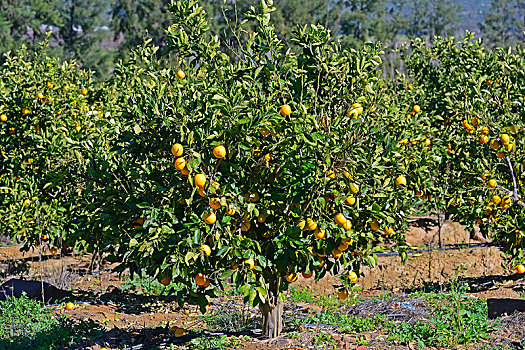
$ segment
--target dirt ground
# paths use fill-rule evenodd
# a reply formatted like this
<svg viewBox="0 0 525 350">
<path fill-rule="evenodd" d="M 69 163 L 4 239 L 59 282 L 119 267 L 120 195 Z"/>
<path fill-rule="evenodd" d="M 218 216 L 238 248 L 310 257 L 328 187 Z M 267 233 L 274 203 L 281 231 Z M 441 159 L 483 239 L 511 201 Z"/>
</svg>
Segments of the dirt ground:
<svg viewBox="0 0 525 350">
<path fill-rule="evenodd" d="M 18 246 L 0 248 L 0 283 L 18 274 L 27 279 L 38 279 L 42 277 L 48 282 L 60 288 L 78 291 L 76 295 L 77 305 L 74 311 L 66 311 L 60 306 L 56 306 L 58 313 L 68 312 L 69 316 L 79 319 L 91 319 L 105 327 L 107 339 L 106 347 L 110 348 L 127 339 L 144 339 L 151 342 L 167 336 L 166 332 L 169 327 L 176 326 L 187 329 L 199 326 L 202 321 L 196 308 L 179 309 L 175 302 L 161 298 L 153 298 L 133 293 L 121 292 L 118 287 L 126 283 L 110 270 L 111 266 L 105 266 L 103 271 L 88 274 L 89 256 L 53 256 L 48 251 L 21 253 Z M 413 246 L 423 249 L 438 248 L 440 237 L 442 250 L 409 255 L 408 261 L 402 265 L 398 256 L 393 255 L 379 256 L 378 265 L 375 269 L 366 269 L 356 284 L 362 289 L 361 296 L 365 298 L 372 295 L 390 292 L 400 295 L 418 288 L 433 288 L 438 291 L 441 285 L 459 276 L 469 283 L 472 295 L 483 298 L 498 297 L 521 298 L 525 289 L 525 280 L 504 268 L 500 248 L 486 245 L 470 240 L 470 235 L 457 223 L 445 221 L 440 231 L 434 218 L 413 218 L 406 240 Z M 243 349 L 295 349 L 314 348 L 313 339 L 314 329 L 302 328 L 292 330 L 300 333 L 296 339 L 279 338 L 269 342 L 251 338 L 251 342 L 245 342 Z M 342 349 L 358 349 L 358 339 L 369 339 L 374 346 L 368 349 L 406 349 L 406 346 L 397 347 L 389 343 L 387 347 L 373 341 L 380 334 L 344 335 L 334 335 L 335 343 Z M 333 284 L 337 284 L 337 280 L 329 276 L 316 283 L 311 279 L 299 278 L 294 287 L 305 287 L 315 295 L 334 295 Z M 502 328 L 493 336 L 507 339 L 511 336 Z M 84 348 L 99 350 L 101 346 L 94 344 L 83 344 Z M 191 338 L 192 334 L 177 338 L 177 342 L 183 342 Z M 473 247 L 458 249 L 459 245 L 473 244 Z M 149 334 L 140 334 L 147 327 Z M 525 334 L 525 329 L 521 329 L 521 334 Z M 310 311 L 317 306 L 312 305 Z"/>
</svg>

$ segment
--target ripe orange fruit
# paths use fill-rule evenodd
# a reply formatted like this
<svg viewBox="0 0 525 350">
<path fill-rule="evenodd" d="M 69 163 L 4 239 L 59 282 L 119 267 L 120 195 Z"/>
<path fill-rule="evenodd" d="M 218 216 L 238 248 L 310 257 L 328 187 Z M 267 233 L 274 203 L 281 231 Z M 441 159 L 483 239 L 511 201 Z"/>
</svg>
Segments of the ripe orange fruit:
<svg viewBox="0 0 525 350">
<path fill-rule="evenodd" d="M 347 220 L 343 226 L 344 229 L 346 230 L 350 230 L 352 228 L 352 224 L 350 220 Z"/>
<path fill-rule="evenodd" d="M 181 171 L 185 168 L 187 164 L 186 160 L 182 157 L 180 157 L 175 160 L 175 168 L 180 171 Z"/>
<path fill-rule="evenodd" d="M 216 221 L 216 217 L 215 213 L 211 212 L 209 212 L 204 215 L 204 219 L 205 223 L 211 225 L 215 223 Z"/>
<path fill-rule="evenodd" d="M 353 106 L 347 114 L 347 117 L 352 117 L 352 115 L 355 120 L 359 115 L 361 115 L 363 111 L 363 108 L 361 104 L 359 103 L 355 103 L 351 105 Z"/>
<path fill-rule="evenodd" d="M 270 154 L 269 153 L 264 156 L 264 157 L 267 162 L 269 162 L 272 158 Z"/>
<path fill-rule="evenodd" d="M 53 88 L 53 84 L 49 82 L 47 82 L 46 85 L 47 88 L 49 89 Z"/>
<path fill-rule="evenodd" d="M 342 242 L 341 242 L 337 248 L 339 251 L 343 252 L 347 250 L 348 249 L 348 245 L 347 245 Z"/>
<path fill-rule="evenodd" d="M 138 218 L 134 220 L 133 223 L 134 228 L 137 228 L 143 225 L 144 221 L 144 219 L 142 218 Z"/>
<path fill-rule="evenodd" d="M 424 142 L 424 143 L 426 146 L 430 146 L 431 144 L 431 140 L 427 138 L 426 138 Z"/>
<path fill-rule="evenodd" d="M 341 213 L 337 213 L 335 217 L 335 221 L 338 225 L 343 226 L 344 226 L 347 221 L 346 217 Z"/>
<path fill-rule="evenodd" d="M 420 111 L 420 106 L 418 105 L 414 105 L 413 108 L 413 112 L 415 113 L 419 113 Z"/>
<path fill-rule="evenodd" d="M 189 170 L 186 166 L 181 170 L 181 174 L 185 176 L 188 176 L 190 174 Z"/>
<path fill-rule="evenodd" d="M 515 269 L 517 272 L 517 273 L 521 274 L 525 273 L 525 266 L 521 264 L 520 264 L 516 266 Z"/>
<path fill-rule="evenodd" d="M 348 295 L 347 291 L 345 290 L 341 291 L 339 291 L 338 294 L 339 299 L 343 300 L 347 299 Z"/>
<path fill-rule="evenodd" d="M 200 273 L 197 273 L 196 277 L 195 275 L 195 280 L 196 284 L 200 286 L 204 285 L 207 279 L 207 278 L 204 274 Z"/>
<path fill-rule="evenodd" d="M 229 207 L 226 213 L 226 215 L 231 216 L 235 215 L 236 212 L 234 208 L 230 207 Z"/>
<path fill-rule="evenodd" d="M 397 177 L 395 181 L 397 186 L 401 187 L 405 187 L 407 183 L 405 176 L 401 175 Z"/>
<path fill-rule="evenodd" d="M 308 273 L 307 274 L 304 270 L 302 273 L 303 278 L 306 278 L 307 279 L 312 277 L 313 275 L 313 273 L 312 272 Z"/>
<path fill-rule="evenodd" d="M 350 187 L 351 192 L 355 194 L 359 192 L 359 186 L 357 184 L 353 183 L 352 184 L 351 182 Z"/>
<path fill-rule="evenodd" d="M 505 153 L 500 151 L 499 150 L 496 154 L 497 157 L 501 159 L 504 158 L 505 158 Z"/>
<path fill-rule="evenodd" d="M 264 223 L 266 220 L 266 215 L 264 213 L 260 213 L 258 217 L 257 216 L 257 221 L 260 223 Z"/>
<path fill-rule="evenodd" d="M 408 90 L 412 90 L 413 88 L 414 87 L 410 84 L 408 84 Z"/>
<path fill-rule="evenodd" d="M 183 146 L 181 144 L 177 143 L 176 143 L 171 147 L 171 151 L 172 153 L 175 157 L 179 157 L 182 156 L 183 152 Z"/>
<path fill-rule="evenodd" d="M 351 206 L 355 204 L 356 202 L 356 201 L 355 197 L 352 196 L 348 196 L 346 199 L 346 203 Z"/>
<path fill-rule="evenodd" d="M 207 179 L 205 174 L 200 173 L 195 175 L 194 180 L 195 186 L 200 187 L 204 187 L 204 186 L 206 183 L 206 179 Z"/>
<path fill-rule="evenodd" d="M 490 141 L 490 144 L 489 144 L 492 149 L 495 150 L 499 149 L 501 146 L 498 140 L 494 139 Z"/>
<path fill-rule="evenodd" d="M 285 116 L 289 116 L 291 113 L 291 107 L 287 104 L 285 104 L 280 107 L 280 111 L 281 115 Z"/>
<path fill-rule="evenodd" d="M 352 271 L 348 274 L 347 278 L 352 282 L 356 282 L 357 280 L 357 274 L 353 271 Z"/>
<path fill-rule="evenodd" d="M 260 134 L 263 136 L 268 136 L 270 133 L 270 131 L 266 130 L 260 130 Z"/>
<path fill-rule="evenodd" d="M 256 192 L 250 195 L 250 201 L 253 203 L 255 203 L 259 201 L 260 199 L 260 197 L 258 193 Z"/>
<path fill-rule="evenodd" d="M 203 285 L 202 286 L 203 288 L 207 288 L 209 287 L 211 283 L 209 279 L 206 279 Z"/>
<path fill-rule="evenodd" d="M 41 100 L 45 98 L 45 96 L 40 92 L 37 93 L 37 98 Z"/>
<path fill-rule="evenodd" d="M 483 134 L 479 136 L 479 140 L 477 141 L 481 144 L 485 144 L 488 143 L 489 139 L 489 137 L 487 135 Z"/>
<path fill-rule="evenodd" d="M 22 114 L 26 115 L 30 113 L 29 109 L 25 108 L 22 109 Z"/>
<path fill-rule="evenodd" d="M 184 336 L 186 333 L 185 329 L 181 328 L 177 328 L 175 331 L 175 336 L 178 337 Z"/>
<path fill-rule="evenodd" d="M 343 252 L 338 249 L 337 248 L 332 250 L 332 254 L 334 258 L 338 258 L 342 256 Z"/>
<path fill-rule="evenodd" d="M 379 229 L 379 224 L 377 220 L 375 218 L 370 224 L 371 227 L 374 231 Z"/>
<path fill-rule="evenodd" d="M 71 303 L 73 302 L 68 302 L 65 307 L 67 309 L 65 310 L 71 311 L 75 309 L 75 304 Z"/>
<path fill-rule="evenodd" d="M 207 245 L 201 245 L 200 250 L 200 251 L 204 253 L 208 256 L 212 255 L 211 254 L 211 248 Z"/>
<path fill-rule="evenodd" d="M 497 205 L 501 203 L 501 201 L 502 201 L 500 196 L 496 195 L 495 194 L 492 198 L 492 202 Z"/>
<path fill-rule="evenodd" d="M 219 198 L 210 198 L 209 204 L 212 209 L 220 209 L 221 207 L 222 206 Z"/>
<path fill-rule="evenodd" d="M 244 232 L 248 231 L 250 229 L 251 225 L 249 221 L 243 221 L 241 225 L 241 231 Z"/>
<path fill-rule="evenodd" d="M 393 232 L 393 228 L 389 227 L 385 227 L 383 230 L 384 234 L 387 235 L 391 235 Z"/>
<path fill-rule="evenodd" d="M 306 223 L 306 228 L 309 230 L 315 230 L 317 227 L 317 223 L 313 220 L 311 218 L 307 218 Z"/>
<path fill-rule="evenodd" d="M 490 132 L 489 128 L 487 126 L 483 126 L 481 129 L 481 133 L 486 135 L 487 134 Z"/>
<path fill-rule="evenodd" d="M 346 245 L 348 246 L 352 244 L 353 242 L 353 240 L 351 239 L 342 239 L 341 243 Z"/>
<path fill-rule="evenodd" d="M 336 179 L 336 174 L 331 170 L 330 169 L 327 173 L 327 177 L 333 180 Z"/>
<path fill-rule="evenodd" d="M 496 188 L 497 186 L 497 181 L 494 179 L 490 179 L 488 183 L 488 186 L 491 188 Z"/>
<path fill-rule="evenodd" d="M 224 146 L 223 145 L 219 145 L 215 147 L 214 146 L 213 152 L 214 156 L 219 159 L 221 159 L 225 157 L 226 155 L 226 150 Z"/>
<path fill-rule="evenodd" d="M 502 142 L 506 145 L 507 144 L 509 144 L 510 140 L 510 136 L 507 134 L 503 134 L 500 136 L 501 142 Z"/>
<path fill-rule="evenodd" d="M 297 274 L 293 273 L 289 273 L 291 274 L 287 274 L 286 279 L 289 283 L 295 282 L 297 279 Z"/>
<path fill-rule="evenodd" d="M 7 116 L 5 114 L 1 114 L 3 115 L 0 115 L 0 121 L 5 122 L 7 121 Z"/>
<path fill-rule="evenodd" d="M 79 132 L 81 131 L 81 126 L 77 124 L 76 127 L 76 131 Z"/>
<path fill-rule="evenodd" d="M 163 277 L 160 282 L 162 285 L 167 286 L 171 283 L 171 279 L 168 277 Z"/>
<path fill-rule="evenodd" d="M 197 187 L 197 192 L 201 197 L 205 197 L 207 196 L 205 192 L 204 191 L 204 187 Z"/>
<path fill-rule="evenodd" d="M 316 229 L 314 232 L 314 236 L 316 239 L 320 239 L 320 240 L 324 238 L 325 236 L 325 231 L 321 229 Z"/>
<path fill-rule="evenodd" d="M 253 259 L 254 258 L 249 258 L 245 259 L 244 263 L 249 266 L 250 269 L 254 269 L 255 265 L 255 263 Z"/>
<path fill-rule="evenodd" d="M 184 71 L 180 70 L 178 70 L 176 74 L 179 79 L 183 79 L 185 76 L 185 75 Z"/>
<path fill-rule="evenodd" d="M 82 95 L 87 95 L 88 94 L 88 90 L 86 88 L 82 88 L 80 91 Z"/>
<path fill-rule="evenodd" d="M 25 199 L 23 203 L 24 205 L 29 206 L 31 204 L 31 200 L 29 199 Z"/>
</svg>

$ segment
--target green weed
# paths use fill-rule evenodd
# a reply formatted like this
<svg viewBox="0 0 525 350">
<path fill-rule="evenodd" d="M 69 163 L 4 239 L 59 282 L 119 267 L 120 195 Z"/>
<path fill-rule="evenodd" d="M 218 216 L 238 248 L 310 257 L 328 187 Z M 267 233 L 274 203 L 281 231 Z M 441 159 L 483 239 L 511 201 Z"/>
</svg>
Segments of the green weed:
<svg viewBox="0 0 525 350">
<path fill-rule="evenodd" d="M 322 332 L 318 332 L 314 337 L 314 344 L 318 345 L 322 345 L 324 349 L 331 349 L 335 347 L 335 341 L 333 337 L 329 334 Z M 331 348 L 326 348 L 327 344 Z"/>
<path fill-rule="evenodd" d="M 152 296 L 159 296 L 166 295 L 170 294 L 170 291 L 174 285 L 166 286 L 162 285 L 157 279 L 147 276 L 139 276 L 138 274 L 134 274 L 131 276 L 125 274 L 123 278 L 125 283 L 119 287 L 121 291 L 128 292 L 135 292 L 136 294 Z"/>
<path fill-rule="evenodd" d="M 300 288 L 295 288 L 293 287 L 289 289 L 288 300 L 295 303 L 300 302 L 308 303 L 320 306 L 325 312 L 338 311 L 342 307 L 349 305 L 353 305 L 357 303 L 360 299 L 358 293 L 353 293 L 353 290 L 349 291 L 349 297 L 345 300 L 341 300 L 335 296 L 323 294 L 319 295 L 314 295 L 311 291 L 304 287 Z"/>
<path fill-rule="evenodd" d="M 100 334 L 100 329 L 92 320 L 79 322 L 73 321 L 63 316 L 54 316 L 52 309 L 46 308 L 43 303 L 30 299 L 24 295 L 19 298 L 7 297 L 6 301 L 0 301 L 0 348 L 5 349 L 19 350 L 26 349 L 62 349 L 68 346 L 79 343 L 88 338 L 94 337 Z"/>
<path fill-rule="evenodd" d="M 398 343 L 405 344 L 416 342 L 419 348 L 429 347 L 440 347 L 449 348 L 461 345 L 469 345 L 479 340 L 488 338 L 491 332 L 497 329 L 497 324 L 487 320 L 487 310 L 486 303 L 478 298 L 471 298 L 466 294 L 467 286 L 459 280 L 451 281 L 446 293 L 437 294 L 433 293 L 428 294 L 418 293 L 417 296 L 425 299 L 431 315 L 428 320 L 422 320 L 412 323 L 389 320 L 377 315 L 369 317 L 353 316 L 348 316 L 338 312 L 325 312 L 318 314 L 310 314 L 300 320 L 294 320 L 291 324 L 322 324 L 338 326 L 341 331 L 348 333 L 359 333 L 373 331 L 381 329 L 386 331 L 386 340 Z M 303 297 L 307 298 L 308 294 L 302 293 Z"/>
<path fill-rule="evenodd" d="M 229 337 L 224 336 L 220 337 L 201 337 L 192 339 L 183 349 L 192 350 L 217 350 L 234 349 L 241 348 L 243 343 L 250 339 L 249 337 Z"/>
</svg>

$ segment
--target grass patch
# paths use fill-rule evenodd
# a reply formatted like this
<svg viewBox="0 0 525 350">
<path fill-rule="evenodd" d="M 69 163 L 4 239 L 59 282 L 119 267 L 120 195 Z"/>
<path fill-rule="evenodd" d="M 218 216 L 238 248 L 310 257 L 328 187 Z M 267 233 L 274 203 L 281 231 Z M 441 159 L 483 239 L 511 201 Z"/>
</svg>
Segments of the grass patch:
<svg viewBox="0 0 525 350">
<path fill-rule="evenodd" d="M 487 305 L 482 299 L 468 297 L 465 292 L 468 287 L 457 280 L 452 282 L 447 293 L 437 294 L 416 293 L 418 297 L 424 298 L 427 307 L 431 311 L 428 319 L 409 322 L 391 320 L 379 315 L 365 317 L 361 316 L 349 316 L 341 312 L 325 312 L 318 314 L 309 314 L 303 319 L 291 321 L 293 325 L 304 324 L 318 324 L 338 326 L 340 331 L 353 334 L 381 330 L 385 331 L 385 337 L 386 341 L 403 344 L 416 342 L 419 348 L 432 347 L 450 348 L 460 345 L 468 345 L 489 337 L 491 332 L 497 329 L 498 324 L 487 320 Z M 310 295 L 305 292 L 294 294 L 302 299 L 309 299 Z M 318 341 L 322 340 L 320 336 Z"/>
<path fill-rule="evenodd" d="M 217 350 L 236 349 L 240 349 L 244 347 L 243 344 L 250 340 L 250 338 L 246 336 L 242 337 L 234 337 L 236 336 L 228 337 L 224 336 L 222 337 L 201 337 L 192 339 L 188 344 L 184 345 L 179 349 L 184 350 Z"/>
<path fill-rule="evenodd" d="M 346 306 L 354 305 L 361 300 L 356 290 L 349 290 L 349 295 L 347 299 L 343 300 L 339 299 L 336 295 L 327 295 L 323 294 L 319 295 L 315 295 L 308 289 L 304 287 L 293 287 L 289 289 L 287 298 L 289 302 L 300 303 L 308 303 L 316 305 L 321 307 L 324 312 L 335 312 Z"/>
<path fill-rule="evenodd" d="M 91 320 L 78 322 L 70 320 L 64 316 L 55 316 L 52 309 L 45 307 L 43 303 L 29 299 L 24 295 L 19 298 L 7 297 L 6 301 L 0 301 L 0 348 L 17 350 L 28 349 L 60 349 L 80 343 L 89 338 L 95 337 L 101 334 L 99 327 Z"/>
</svg>

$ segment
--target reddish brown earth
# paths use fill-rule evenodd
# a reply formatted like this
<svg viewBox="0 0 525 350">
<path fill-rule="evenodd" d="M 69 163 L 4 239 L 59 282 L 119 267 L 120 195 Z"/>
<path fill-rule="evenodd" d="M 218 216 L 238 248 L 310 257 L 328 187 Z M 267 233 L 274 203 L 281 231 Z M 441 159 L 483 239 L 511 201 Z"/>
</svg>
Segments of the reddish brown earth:
<svg viewBox="0 0 525 350">
<path fill-rule="evenodd" d="M 59 287 L 76 291 L 76 302 L 83 301 L 72 311 L 65 311 L 61 305 L 56 306 L 57 313 L 66 313 L 71 317 L 84 320 L 92 319 L 108 331 L 108 341 L 105 346 L 112 349 L 111 337 L 122 340 L 141 337 L 140 330 L 175 326 L 188 329 L 204 328 L 197 308 L 189 307 L 181 311 L 174 302 L 167 302 L 156 298 L 121 292 L 117 288 L 125 282 L 109 270 L 112 266 L 105 266 L 102 272 L 88 274 L 90 256 L 52 256 L 44 249 L 41 257 L 38 251 L 23 253 L 16 247 L 0 248 L 0 283 L 13 276 L 21 276 L 28 279 L 38 279 L 42 276 L 47 281 Z M 380 256 L 377 268 L 365 269 L 356 286 L 362 288 L 361 297 L 388 292 L 401 293 L 424 286 L 432 286 L 438 290 L 439 286 L 459 277 L 463 278 L 471 285 L 471 294 L 482 298 L 495 297 L 521 298 L 520 292 L 525 290 L 523 279 L 505 268 L 499 247 L 486 246 L 480 247 L 426 252 L 410 255 L 405 265 L 401 264 L 398 256 Z M 457 223 L 445 221 L 439 234 L 436 222 L 430 218 L 413 219 L 410 230 L 407 234 L 407 241 L 413 246 L 425 249 L 438 247 L 440 238 L 442 247 L 449 248 L 461 244 L 481 244 L 470 240 L 470 235 Z M 292 339 L 284 336 L 270 342 L 253 339 L 243 343 L 243 349 L 291 349 L 314 348 L 313 338 L 319 329 L 297 328 L 298 336 Z M 329 276 L 316 283 L 311 279 L 299 278 L 293 287 L 306 288 L 315 295 L 331 295 L 335 297 L 333 284 L 339 284 L 336 278 Z M 375 337 L 379 335 L 334 335 L 335 343 L 340 349 L 357 349 L 357 338 Z M 389 344 L 386 348 L 376 344 L 368 349 L 407 349 Z M 84 348 L 97 350 L 101 348 L 99 344 L 83 344 Z M 304 310 L 316 311 L 320 307 L 309 304 Z M 166 328 L 160 328 L 156 337 L 161 337 Z M 146 337 L 155 338 L 154 330 Z M 258 310 L 250 310 L 254 315 Z"/>
</svg>

